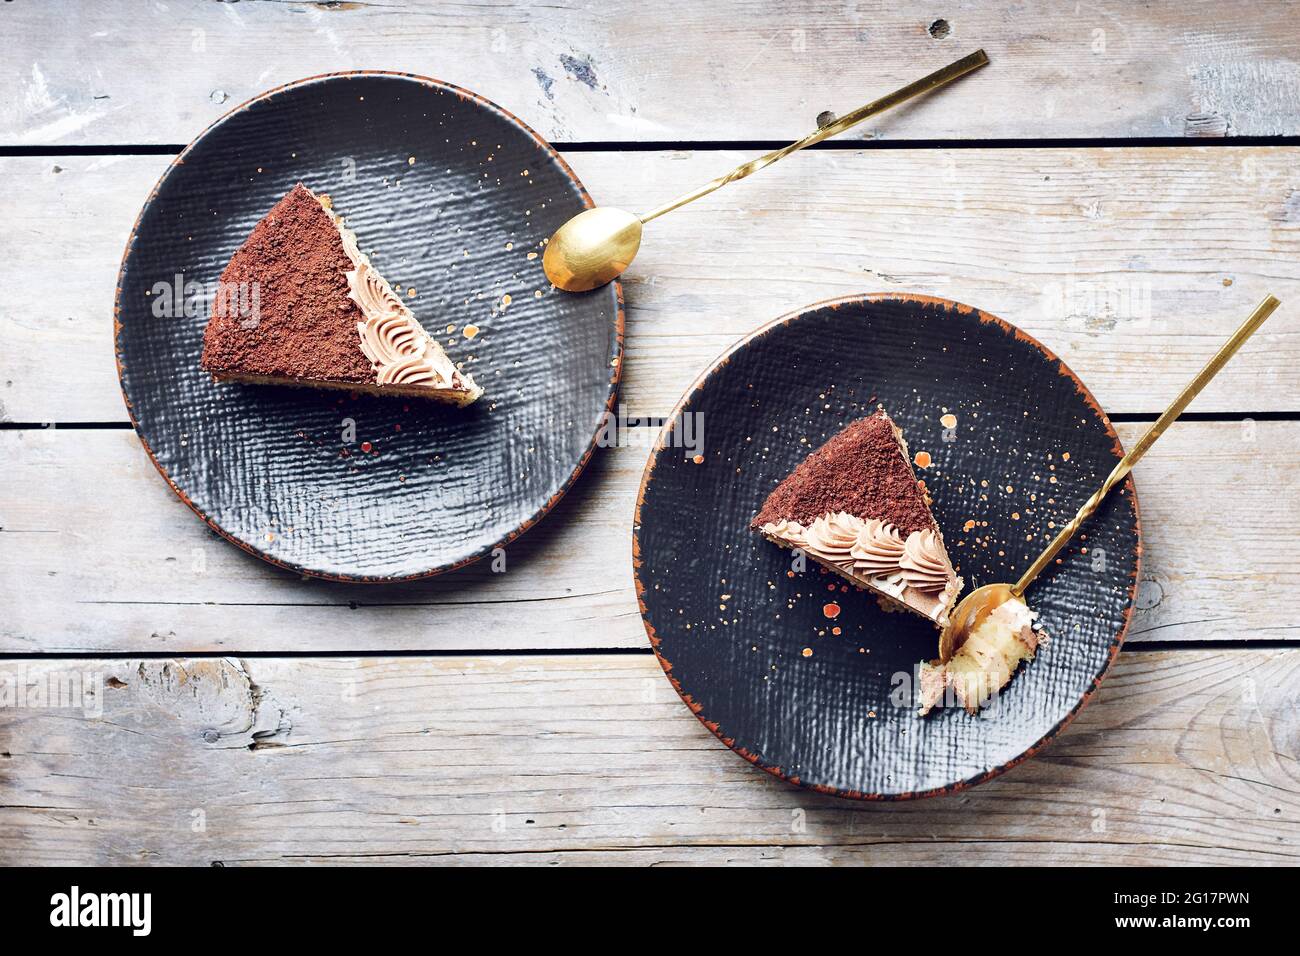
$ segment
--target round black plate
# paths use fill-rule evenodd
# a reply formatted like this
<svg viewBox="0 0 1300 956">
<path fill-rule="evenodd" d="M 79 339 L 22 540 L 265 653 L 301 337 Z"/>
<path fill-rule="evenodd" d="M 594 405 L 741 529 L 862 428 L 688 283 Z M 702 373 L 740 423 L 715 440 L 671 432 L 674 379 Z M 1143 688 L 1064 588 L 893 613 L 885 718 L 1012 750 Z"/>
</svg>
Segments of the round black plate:
<svg viewBox="0 0 1300 956">
<path fill-rule="evenodd" d="M 1108 420 L 1077 376 L 1038 342 L 993 316 L 947 301 L 920 297 L 872 296 L 834 300 L 782 318 L 735 346 L 688 392 L 665 427 L 644 475 L 634 529 L 635 578 L 647 631 L 665 672 L 690 708 L 727 746 L 769 772 L 803 786 L 854 798 L 901 798 L 931 795 L 981 782 L 1028 756 L 1057 733 L 1095 690 L 1119 648 L 1129 621 L 1139 568 L 1140 529 L 1132 481 L 1112 493 L 1062 558 L 1035 583 L 1029 597 L 1053 639 L 979 718 L 954 707 L 917 718 L 912 698 L 913 667 L 937 653 L 937 630 L 915 615 L 883 612 L 874 601 L 811 563 L 803 574 L 791 571 L 792 554 L 756 537 L 747 526 L 768 493 L 805 456 L 849 422 L 883 404 L 902 429 L 913 453 L 928 452 L 933 464 L 917 471 L 934 498 L 934 513 L 968 588 L 992 581 L 1013 581 L 1112 469 L 1123 450 Z M 957 416 L 955 429 L 940 422 L 946 413 Z M 834 620 L 827 617 L 828 603 L 841 608 Z"/>
<path fill-rule="evenodd" d="M 580 183 L 553 149 L 509 113 L 469 92 L 422 77 L 379 73 L 351 73 L 309 79 L 268 92 L 231 112 L 190 144 L 160 181 L 139 217 L 125 256 L 117 293 L 117 360 L 126 401 L 143 444 L 176 492 L 217 531 L 255 555 L 304 574 L 351 581 L 388 581 L 427 576 L 468 564 L 513 539 L 539 519 L 571 485 L 589 457 L 602 416 L 612 405 L 622 358 L 623 312 L 618 284 L 577 297 L 552 290 L 541 269 L 542 242 L 567 218 L 591 204 Z M 412 310 L 487 391 L 477 404 L 460 410 L 425 402 L 266 386 L 216 385 L 198 366 L 212 288 L 230 257 L 260 218 L 298 181 L 331 198 L 379 269 L 395 286 L 416 289 Z M 471 342 L 462 332 L 471 323 L 482 330 Z"/>
</svg>

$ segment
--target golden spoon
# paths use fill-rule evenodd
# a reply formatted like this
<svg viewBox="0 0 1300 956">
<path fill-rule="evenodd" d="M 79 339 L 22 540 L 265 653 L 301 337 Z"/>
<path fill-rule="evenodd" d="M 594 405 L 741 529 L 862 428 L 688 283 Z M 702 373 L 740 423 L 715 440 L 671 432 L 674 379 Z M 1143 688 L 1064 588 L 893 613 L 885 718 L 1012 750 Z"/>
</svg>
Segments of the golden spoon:
<svg viewBox="0 0 1300 956">
<path fill-rule="evenodd" d="M 838 134 L 868 118 L 914 97 L 937 89 L 988 63 L 988 58 L 981 49 L 925 77 L 874 101 L 819 129 L 803 139 L 746 163 L 698 188 L 641 216 L 611 207 L 599 207 L 586 210 L 567 221 L 549 240 L 542 258 L 545 275 L 556 287 L 571 292 L 587 291 L 612 281 L 630 265 L 639 248 L 644 224 L 710 193 L 731 182 L 747 177 L 796 151 Z"/>
<path fill-rule="evenodd" d="M 941 662 L 947 663 L 962 646 L 970 632 L 997 607 L 1012 598 L 1019 599 L 1027 588 L 1060 551 L 1081 525 L 1095 510 L 1114 486 L 1121 482 L 1172 422 L 1178 418 L 1187 406 L 1280 304 L 1272 294 L 1266 296 L 1247 319 L 1114 468 L 1101 487 L 1081 507 L 1075 517 L 1060 530 L 1055 538 L 1014 585 L 999 583 L 985 585 L 971 592 L 955 608 L 941 633 L 939 655 Z"/>
</svg>

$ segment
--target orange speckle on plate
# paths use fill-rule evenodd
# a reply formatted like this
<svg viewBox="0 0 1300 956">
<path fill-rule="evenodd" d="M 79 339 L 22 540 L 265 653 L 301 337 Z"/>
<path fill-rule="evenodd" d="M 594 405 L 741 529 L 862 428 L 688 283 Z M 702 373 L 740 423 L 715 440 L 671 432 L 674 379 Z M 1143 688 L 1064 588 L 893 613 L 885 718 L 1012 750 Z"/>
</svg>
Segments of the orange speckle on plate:
<svg viewBox="0 0 1300 956">
<path fill-rule="evenodd" d="M 1011 516 L 1013 520 L 1020 520 L 1020 514 L 1017 510 L 1017 512 L 1013 512 Z"/>
<path fill-rule="evenodd" d="M 823 612 L 825 617 L 832 620 L 838 617 L 841 612 L 840 606 L 837 603 L 831 602 L 824 605 Z"/>
<path fill-rule="evenodd" d="M 832 628 L 832 634 L 838 636 L 842 633 L 842 629 L 838 626 Z"/>
<path fill-rule="evenodd" d="M 806 658 L 813 656 L 813 650 L 809 647 L 805 647 L 802 651 L 802 656 Z"/>
<path fill-rule="evenodd" d="M 476 337 L 480 330 L 476 325 L 468 324 L 463 328 L 463 334 L 466 339 L 472 339 Z"/>
<path fill-rule="evenodd" d="M 1062 461 L 1068 462 L 1071 456 L 1069 452 L 1062 453 Z"/>
<path fill-rule="evenodd" d="M 705 460 L 704 456 L 702 454 L 698 454 L 692 459 L 695 464 L 703 464 Z"/>
<path fill-rule="evenodd" d="M 969 532 L 974 528 L 976 524 L 974 520 L 967 520 L 963 526 L 963 531 Z"/>
<path fill-rule="evenodd" d="M 918 451 L 914 457 L 914 462 L 918 468 L 926 468 L 930 466 L 932 462 L 930 454 L 924 451 Z"/>
<path fill-rule="evenodd" d="M 950 413 L 942 416 L 940 422 L 943 427 L 947 429 L 955 428 L 957 424 L 957 417 Z"/>
</svg>

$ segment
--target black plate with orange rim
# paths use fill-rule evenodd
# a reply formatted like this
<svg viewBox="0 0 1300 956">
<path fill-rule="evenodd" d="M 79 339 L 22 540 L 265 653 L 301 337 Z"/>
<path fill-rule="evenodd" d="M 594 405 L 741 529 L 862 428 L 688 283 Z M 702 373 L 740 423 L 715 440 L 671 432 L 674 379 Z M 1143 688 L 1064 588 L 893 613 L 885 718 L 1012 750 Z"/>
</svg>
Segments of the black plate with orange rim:
<svg viewBox="0 0 1300 956">
<path fill-rule="evenodd" d="M 603 415 L 613 404 L 622 358 L 623 309 L 619 285 L 576 296 L 554 291 L 542 273 L 542 243 L 561 223 L 591 203 L 579 181 L 552 148 L 511 114 L 467 91 L 431 79 L 401 74 L 361 72 L 311 78 L 270 91 L 228 113 L 185 149 L 158 183 L 135 224 L 119 276 L 115 343 L 121 383 L 133 422 L 149 454 L 176 493 L 219 533 L 249 552 L 303 574 L 344 581 L 381 582 L 420 578 L 463 566 L 512 541 L 542 517 L 574 482 L 591 454 Z M 482 399 L 464 410 L 415 400 L 268 386 L 216 384 L 199 368 L 202 334 L 215 285 L 229 258 L 261 217 L 298 182 L 329 196 L 384 276 L 407 293 L 414 313 L 486 390 Z"/>
<path fill-rule="evenodd" d="M 927 297 L 880 295 L 833 300 L 778 319 L 731 348 L 684 396 L 662 433 L 645 471 L 634 524 L 634 574 L 646 630 L 666 674 L 692 711 L 734 752 L 791 783 L 851 798 L 894 799 L 936 795 L 983 782 L 1034 753 L 1058 733 L 1095 691 L 1121 646 L 1133 606 L 1141 552 L 1138 508 L 1131 478 L 1113 493 L 1027 595 L 1052 639 L 979 717 L 953 706 L 918 718 L 913 697 L 916 664 L 937 653 L 937 629 L 916 615 L 883 612 L 874 599 L 809 561 L 802 574 L 792 569 L 792 554 L 759 538 L 747 528 L 768 493 L 804 457 L 851 421 L 883 404 L 927 468 L 918 468 L 954 562 L 969 588 L 993 581 L 1014 581 L 1111 470 L 1123 451 L 1111 424 L 1082 382 L 1044 346 L 999 318 L 956 303 Z"/>
</svg>

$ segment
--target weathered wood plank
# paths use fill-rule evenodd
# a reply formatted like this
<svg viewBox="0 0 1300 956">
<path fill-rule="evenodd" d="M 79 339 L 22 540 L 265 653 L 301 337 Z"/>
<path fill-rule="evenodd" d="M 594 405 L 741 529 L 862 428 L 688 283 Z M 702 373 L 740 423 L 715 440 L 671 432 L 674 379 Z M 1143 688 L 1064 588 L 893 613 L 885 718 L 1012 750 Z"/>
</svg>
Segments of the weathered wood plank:
<svg viewBox="0 0 1300 956">
<path fill-rule="evenodd" d="M 0 653 L 136 653 L 435 650 L 614 647 L 646 646 L 631 581 L 630 542 L 633 502 L 646 454 L 643 446 L 600 450 L 588 471 L 552 515 L 510 548 L 504 575 L 481 565 L 441 578 L 394 587 L 360 587 L 299 579 L 250 557 L 212 534 L 166 487 L 129 431 L 50 430 L 0 431 L 0 457 L 7 469 L 0 502 Z M 1145 540 L 1144 579 L 1129 640 L 1169 641 L 1297 638 L 1300 624 L 1277 613 L 1300 561 L 1300 502 L 1293 493 L 1300 456 L 1300 422 L 1176 424 L 1136 471 Z M 1130 444 L 1145 426 L 1126 424 L 1119 431 Z"/>
<path fill-rule="evenodd" d="M 139 648 L 155 652 L 175 649 L 300 651 L 645 646 L 646 639 L 631 583 L 631 514 L 644 458 L 633 449 L 595 456 L 586 473 L 549 517 L 506 552 L 505 573 L 493 573 L 487 561 L 445 577 L 402 585 L 362 587 L 305 579 L 276 569 L 230 545 L 208 529 L 166 486 L 130 431 L 56 431 L 0 432 L 6 460 L 24 472 L 6 487 L 23 490 L 22 495 L 5 494 L 0 509 L 1 649 L 18 653 Z"/>
<path fill-rule="evenodd" d="M 1215 136 L 1300 133 L 1300 28 L 1284 0 L 1228 5 L 1210 0 L 1137 4 L 1106 0 L 1070 7 L 999 0 L 969 0 L 926 6 L 880 2 L 672 2 L 651 6 L 620 0 L 579 8 L 563 4 L 406 2 L 117 5 L 71 0 L 57 4 L 11 4 L 3 10 L 8 59 L 17 87 L 0 108 L 0 144 L 185 143 L 234 104 L 289 80 L 344 69 L 376 68 L 432 75 L 475 90 L 511 110 L 550 139 L 562 141 L 793 139 L 807 132 L 821 110 L 846 111 L 983 45 L 994 65 L 938 100 L 911 105 L 873 123 L 865 135 L 887 138 Z M 166 83 L 138 65 L 166 63 Z"/>
<path fill-rule="evenodd" d="M 726 751 L 682 706 L 650 656 L 197 660 L 3 662 L 11 686 L 103 685 L 88 708 L 0 707 L 0 864 L 259 863 L 649 863 L 1101 864 L 1295 864 L 1300 861 L 1300 772 L 1295 689 L 1300 678 L 1300 650 L 1258 651 L 1125 653 L 1094 704 L 1042 755 L 961 796 L 894 805 L 857 804 L 800 791 L 762 774 Z"/>
<path fill-rule="evenodd" d="M 1196 400 L 1198 411 L 1295 410 L 1300 390 L 1300 176 L 1296 149 L 1134 149 L 818 152 L 736 185 L 733 197 L 710 197 L 651 224 L 624 288 L 630 307 L 624 398 L 633 412 L 654 414 L 671 404 L 732 341 L 778 316 L 824 298 L 866 292 L 914 292 L 955 299 L 999 315 L 1033 335 L 1068 362 L 1109 412 L 1160 412 L 1271 288 L 1287 305 Z M 630 209 L 646 208 L 643 192 L 661 195 L 673 190 L 633 185 L 626 158 L 579 155 L 577 168 L 601 202 Z M 743 155 L 696 153 L 654 171 L 660 181 L 703 182 Z"/>
<path fill-rule="evenodd" d="M 709 362 L 739 337 L 784 312 L 833 295 L 892 290 L 934 294 L 977 305 L 1020 325 L 1065 358 L 1111 412 L 1156 412 L 1179 390 L 1267 290 L 1277 293 L 1285 306 L 1195 403 L 1198 411 L 1296 410 L 1300 386 L 1300 343 L 1294 311 L 1300 300 L 1300 174 L 1294 148 L 1148 148 L 851 152 L 812 152 L 654 223 L 625 287 L 629 308 L 624 400 L 634 414 L 663 415 Z M 118 261 L 140 204 L 168 160 L 163 157 L 64 157 L 0 159 L 0 173 L 12 187 L 0 194 L 0 210 L 12 239 L 0 261 L 0 284 L 10 292 L 0 304 L 0 417 L 15 421 L 123 421 L 125 417 L 112 360 L 111 313 Z M 643 209 L 682 185 L 707 179 L 740 158 L 741 153 L 578 153 L 568 156 L 594 195 L 609 204 Z"/>
</svg>

